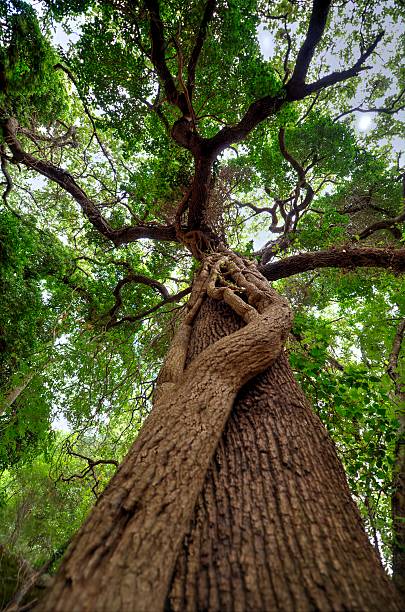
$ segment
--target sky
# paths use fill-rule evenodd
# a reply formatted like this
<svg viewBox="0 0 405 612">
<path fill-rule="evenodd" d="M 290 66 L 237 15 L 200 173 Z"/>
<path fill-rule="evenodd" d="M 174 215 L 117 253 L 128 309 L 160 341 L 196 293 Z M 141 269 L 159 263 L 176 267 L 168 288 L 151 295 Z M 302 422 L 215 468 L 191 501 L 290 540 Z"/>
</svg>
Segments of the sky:
<svg viewBox="0 0 405 612">
<path fill-rule="evenodd" d="M 274 53 L 275 47 L 275 40 L 273 34 L 266 29 L 265 24 L 260 24 L 257 30 L 257 35 L 261 51 L 264 59 L 266 60 L 270 60 Z M 357 132 L 362 133 L 366 133 L 372 129 L 375 125 L 374 117 L 375 113 L 366 113 L 357 112 L 353 113 L 354 119 L 354 126 Z M 383 65 L 384 66 L 386 58 L 383 52 L 376 60 L 375 68 L 379 71 Z M 399 151 L 403 149 L 404 143 L 395 138 L 394 144 L 394 148 Z M 333 55 L 328 60 L 333 70 L 334 67 Z M 354 106 L 358 105 L 361 102 L 361 98 L 354 100 Z M 360 96 L 362 92 L 360 91 Z"/>
</svg>

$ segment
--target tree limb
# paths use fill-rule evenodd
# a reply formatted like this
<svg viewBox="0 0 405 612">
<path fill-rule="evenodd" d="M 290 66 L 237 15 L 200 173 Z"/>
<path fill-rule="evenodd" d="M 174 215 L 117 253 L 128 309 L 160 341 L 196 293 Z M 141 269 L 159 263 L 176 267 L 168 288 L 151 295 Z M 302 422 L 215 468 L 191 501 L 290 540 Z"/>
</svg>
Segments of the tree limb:
<svg viewBox="0 0 405 612">
<path fill-rule="evenodd" d="M 286 101 L 300 100 L 313 93 L 357 75 L 360 71 L 366 69 L 364 63 L 374 50 L 385 32 L 381 32 L 370 46 L 350 69 L 334 72 L 308 85 L 299 80 L 307 70 L 306 63 L 310 53 L 308 49 L 303 56 L 303 65 L 297 72 L 297 76 L 291 78 L 280 93 L 274 96 L 266 96 L 252 103 L 240 121 L 234 126 L 225 127 L 210 139 L 202 139 L 202 147 L 213 155 L 217 155 L 230 145 L 241 141 L 261 122 L 272 115 L 278 112 Z M 315 0 L 314 4 L 322 4 L 322 0 Z M 312 50 L 311 59 L 315 48 L 315 45 Z"/>
<path fill-rule="evenodd" d="M 110 329 L 119 325 L 126 322 L 130 323 L 142 320 L 147 316 L 155 312 L 165 305 L 170 303 L 174 303 L 180 300 L 191 292 L 191 286 L 175 294 L 168 297 L 149 309 L 143 312 L 136 315 L 129 315 L 122 318 L 118 320 L 111 319 L 107 325 L 105 329 Z"/>
<path fill-rule="evenodd" d="M 289 88 L 304 86 L 309 67 L 315 53 L 315 49 L 322 37 L 325 29 L 331 3 L 331 0 L 314 0 L 307 33 L 304 41 L 298 53 L 294 70 L 291 78 L 288 84 Z"/>
<path fill-rule="evenodd" d="M 144 238 L 178 242 L 174 226 L 164 226 L 157 224 L 143 224 L 114 229 L 104 217 L 94 203 L 68 172 L 49 162 L 38 159 L 23 149 L 17 137 L 18 123 L 13 117 L 4 121 L 2 126 L 6 142 L 13 156 L 13 162 L 22 164 L 56 183 L 74 198 L 81 208 L 85 216 L 90 222 L 103 236 L 112 241 L 114 245 L 118 246 Z"/>
<path fill-rule="evenodd" d="M 310 85 L 305 85 L 305 78 L 316 47 L 321 38 L 325 28 L 331 0 L 314 0 L 307 36 L 300 50 L 292 78 L 276 95 L 266 96 L 253 102 L 239 122 L 232 126 L 226 126 L 211 138 L 202 138 L 196 132 L 184 93 L 181 102 L 173 78 L 167 68 L 165 60 L 163 26 L 159 13 L 158 0 L 147 0 L 147 5 L 151 18 L 151 33 L 153 48 L 153 61 L 160 77 L 164 82 L 169 101 L 177 105 L 183 113 L 183 117 L 174 123 L 171 133 L 174 140 L 193 154 L 195 161 L 195 171 L 189 203 L 188 229 L 208 231 L 204 217 L 210 186 L 212 165 L 215 158 L 230 145 L 244 140 L 257 125 L 267 118 L 277 113 L 286 102 L 301 99 L 325 87 L 355 75 L 361 70 L 366 59 L 370 55 L 381 38 L 381 33 L 374 42 L 360 57 L 356 64 L 351 69 L 329 75 Z M 198 60 L 198 45 L 194 57 Z M 210 8 L 207 4 L 206 11 Z M 194 69 L 192 64 L 192 75 Z"/>
<path fill-rule="evenodd" d="M 401 214 L 396 217 L 384 220 L 378 221 L 369 226 L 359 233 L 359 238 L 364 239 L 368 237 L 375 232 L 381 230 L 386 229 L 390 229 L 394 226 L 405 221 L 405 209 Z"/>
<path fill-rule="evenodd" d="M 188 106 L 184 94 L 178 92 L 174 79 L 167 66 L 165 56 L 165 50 L 164 29 L 162 20 L 160 16 L 160 9 L 158 0 L 146 0 L 145 5 L 150 17 L 150 35 L 152 44 L 151 59 L 158 75 L 161 79 L 168 99 L 170 103 L 178 107 L 183 116 L 188 116 Z"/>
<path fill-rule="evenodd" d="M 292 256 L 276 262 L 270 263 L 260 267 L 260 272 L 270 281 L 276 280 L 304 272 L 321 268 L 328 268 L 333 267 L 347 269 L 354 269 L 358 267 L 384 268 L 396 272 L 405 272 L 405 249 L 361 248 L 344 247 L 334 249 L 304 253 Z"/>
<path fill-rule="evenodd" d="M 364 108 L 360 105 L 343 112 L 336 116 L 333 120 L 335 122 L 344 117 L 354 112 L 367 113 L 376 113 L 387 114 L 391 115 L 396 113 L 405 108 L 405 103 L 395 108 L 395 106 L 403 97 L 405 93 L 405 88 L 400 93 L 388 106 L 384 107 L 374 107 Z"/>
<path fill-rule="evenodd" d="M 375 232 L 380 230 L 387 229 L 393 229 L 398 224 L 405 222 L 405 172 L 399 177 L 402 181 L 402 194 L 404 203 L 404 207 L 401 213 L 395 217 L 378 221 L 372 224 L 359 233 L 359 238 L 364 239 L 368 237 Z"/>
<path fill-rule="evenodd" d="M 319 41 L 325 28 L 328 8 L 331 0 L 314 0 L 313 11 L 307 36 L 307 45 L 304 43 L 300 50 L 292 77 L 278 95 L 272 96 L 266 96 L 252 103 L 240 121 L 234 126 L 225 127 L 210 139 L 202 139 L 201 147 L 213 155 L 218 155 L 231 144 L 239 142 L 245 138 L 259 123 L 279 111 L 286 101 L 300 100 L 313 93 L 357 75 L 360 71 L 366 69 L 364 63 L 372 53 L 383 36 L 384 32 L 380 32 L 368 49 L 361 54 L 359 59 L 351 68 L 341 71 L 334 72 L 308 85 L 302 80 L 306 76 L 310 62 L 313 56 L 315 48 Z M 319 19 L 319 23 L 315 23 L 315 19 Z"/>
<path fill-rule="evenodd" d="M 279 111 L 286 101 L 285 91 L 282 90 L 278 95 L 272 96 L 266 96 L 257 100 L 251 104 L 242 118 L 236 125 L 225 127 L 210 139 L 202 139 L 202 147 L 215 157 L 232 144 L 242 141 L 261 122 Z"/>
<path fill-rule="evenodd" d="M 187 69 L 187 88 L 190 99 L 192 99 L 195 82 L 195 76 L 196 68 L 202 49 L 206 36 L 209 23 L 212 19 L 216 4 L 216 0 L 207 0 L 203 16 L 196 39 L 194 47 L 191 54 Z"/>
<path fill-rule="evenodd" d="M 376 37 L 373 42 L 364 53 L 362 53 L 356 63 L 351 68 L 340 71 L 336 71 L 327 75 L 312 83 L 308 84 L 297 84 L 290 81 L 287 83 L 288 99 L 289 101 L 300 100 L 310 94 L 358 75 L 358 73 L 369 68 L 369 66 L 365 66 L 364 63 L 372 53 L 384 35 L 384 31 L 381 31 Z"/>
<path fill-rule="evenodd" d="M 278 139 L 280 150 L 283 156 L 294 169 L 297 173 L 299 180 L 302 185 L 306 184 L 305 174 L 306 174 L 305 170 L 286 148 L 285 141 L 285 128 L 280 128 L 278 135 Z"/>
<path fill-rule="evenodd" d="M 168 291 L 164 285 L 158 281 L 149 277 L 131 272 L 131 273 L 119 281 L 113 292 L 115 299 L 115 303 L 108 313 L 111 319 L 115 318 L 115 316 L 122 304 L 122 300 L 121 291 L 124 286 L 130 283 L 139 283 L 156 289 L 162 296 L 164 300 L 170 297 Z"/>
</svg>

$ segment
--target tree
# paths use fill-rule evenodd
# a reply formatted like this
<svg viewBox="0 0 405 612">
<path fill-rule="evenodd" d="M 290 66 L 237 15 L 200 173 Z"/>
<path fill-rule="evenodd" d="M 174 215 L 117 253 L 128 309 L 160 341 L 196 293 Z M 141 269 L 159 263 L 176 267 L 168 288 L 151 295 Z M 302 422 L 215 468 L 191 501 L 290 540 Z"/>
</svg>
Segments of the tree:
<svg viewBox="0 0 405 612">
<path fill-rule="evenodd" d="M 119 334 L 132 323 L 141 336 L 140 320 L 190 294 L 157 380 L 153 408 L 127 456 L 72 543 L 51 588 L 39 606 L 39 610 L 288 609 L 350 610 L 401 609 L 394 590 L 367 538 L 332 441 L 295 382 L 284 348 L 293 323 L 288 301 L 267 282 L 322 268 L 358 269 L 358 295 L 371 279 L 362 270 L 387 268 L 393 294 L 402 284 L 391 276 L 405 270 L 399 171 L 386 152 L 358 142 L 349 123 L 356 86 L 383 39 L 391 40 L 402 9 L 394 3 L 382 9 L 383 17 L 394 24 L 391 34 L 375 31 L 378 3 L 357 3 L 350 15 L 348 5 L 316 0 L 304 11 L 299 3 L 276 2 L 273 15 L 264 4 L 249 1 L 192 3 L 186 15 L 180 3 L 45 2 L 53 19 L 82 14 L 81 37 L 66 57 L 58 58 L 39 28 L 33 9 L 23 3 L 3 1 L 0 16 L 5 26 L 0 59 L 1 84 L 2 168 L 5 182 L 4 205 L 10 208 L 14 182 L 10 168 L 15 165 L 50 181 L 39 199 L 39 210 L 52 201 L 52 230 L 66 241 L 79 265 L 61 278 L 83 301 L 69 316 L 86 306 L 84 328 Z M 385 134 L 394 135 L 403 94 L 391 90 L 381 106 L 376 103 L 388 87 L 386 74 L 371 77 L 366 102 L 381 117 Z M 403 423 L 400 348 L 403 333 L 397 328 L 387 374 L 396 386 L 392 422 Z M 350 18 L 360 25 L 339 52 L 346 64 L 324 74 L 315 59 L 327 64 L 334 41 Z M 396 439 L 394 527 L 404 515 L 402 429 Z M 257 252 L 252 247 L 248 216 L 270 215 L 270 240 Z M 262 21 L 283 41 L 269 63 L 259 53 L 256 30 Z M 403 530 L 395 526 L 394 567 L 396 584 L 403 590 Z M 360 441 L 367 428 L 367 417 L 350 413 L 351 423 Z M 305 346 L 305 316 L 294 338 L 319 359 L 319 346 Z M 396 54 L 389 61 L 392 88 L 399 71 Z M 390 293 L 383 281 L 373 280 L 371 292 Z M 146 304 L 142 312 L 131 313 L 130 302 Z M 118 367 L 128 365 L 124 350 L 119 352 Z M 401 297 L 395 297 L 389 307 L 400 311 Z M 224 154 L 236 146 L 236 158 L 228 160 Z M 175 294 L 167 291 L 168 278 L 176 287 Z M 182 279 L 193 274 L 191 289 Z M 279 285 L 288 294 L 292 284 Z"/>
</svg>

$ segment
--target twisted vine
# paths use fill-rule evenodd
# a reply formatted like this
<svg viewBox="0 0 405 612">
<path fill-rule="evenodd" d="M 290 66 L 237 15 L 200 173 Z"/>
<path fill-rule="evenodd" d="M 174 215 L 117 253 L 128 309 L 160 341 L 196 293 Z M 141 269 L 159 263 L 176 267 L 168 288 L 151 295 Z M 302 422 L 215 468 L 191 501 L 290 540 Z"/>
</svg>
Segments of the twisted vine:
<svg viewBox="0 0 405 612">
<path fill-rule="evenodd" d="M 172 576 L 180 549 L 189 529 L 198 497 L 203 487 L 206 475 L 232 409 L 238 391 L 246 382 L 269 367 L 279 356 L 291 325 L 291 312 L 287 302 L 272 289 L 253 264 L 232 253 L 224 252 L 205 256 L 199 273 L 195 280 L 185 316 L 178 329 L 159 377 L 153 409 L 129 453 L 71 546 L 42 610 L 56 612 L 66 610 L 85 612 L 96 609 L 100 612 L 126 608 L 126 603 L 136 601 L 136 612 L 163 611 Z M 185 367 L 188 347 L 194 320 L 206 296 L 226 302 L 246 323 L 242 328 L 210 345 Z M 118 564 L 121 570 L 117 575 L 112 568 Z"/>
</svg>

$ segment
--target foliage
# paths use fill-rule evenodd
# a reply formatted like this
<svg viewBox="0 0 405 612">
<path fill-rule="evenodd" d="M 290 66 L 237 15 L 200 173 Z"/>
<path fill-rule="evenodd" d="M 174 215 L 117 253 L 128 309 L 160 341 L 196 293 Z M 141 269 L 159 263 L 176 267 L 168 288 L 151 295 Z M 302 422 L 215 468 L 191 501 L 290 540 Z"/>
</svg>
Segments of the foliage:
<svg viewBox="0 0 405 612">
<path fill-rule="evenodd" d="M 41 32 L 35 11 L 30 5 L 20 0 L 2 0 L 0 4 L 0 19 L 3 25 L 0 36 L 0 105 L 5 113 L 18 116 L 22 124 L 47 123 L 58 118 L 62 119 L 68 108 L 68 99 L 63 76 L 53 68 L 57 61 L 57 54 Z"/>
<path fill-rule="evenodd" d="M 150 231 L 175 222 L 177 208 L 190 187 L 195 169 L 192 154 L 172 139 L 172 129 L 182 114 L 171 102 L 152 63 L 150 24 L 143 3 L 123 3 L 123 11 L 114 10 L 115 3 L 80 0 L 42 2 L 40 22 L 33 7 L 19 0 L 0 0 L 0 119 L 17 118 L 17 135 L 24 150 L 74 179 L 95 207 L 89 215 L 61 181 L 40 179 L 36 167 L 14 158 L 2 140 L 3 198 L 0 210 L 0 350 L 0 459 L 2 495 L 1 541 L 37 568 L 64 547 L 115 470 L 114 464 L 101 464 L 81 478 L 89 459 L 121 460 L 150 409 L 154 383 L 197 265 L 190 253 L 178 242 L 143 238 L 117 245 L 93 223 L 100 213 L 113 232 L 137 225 Z M 305 99 L 284 103 L 277 114 L 260 123 L 243 141 L 221 151 L 212 168 L 211 195 L 205 218 L 234 250 L 259 261 L 268 242 L 272 258 L 344 245 L 401 246 L 404 228 L 397 223 L 362 238 L 363 230 L 379 220 L 398 216 L 402 212 L 400 170 L 394 149 L 399 127 L 396 113 L 377 113 L 375 127 L 364 137 L 357 131 L 353 113 L 336 118 L 361 103 L 371 107 L 398 107 L 399 48 L 393 44 L 403 8 L 394 1 L 379 9 L 377 2 L 361 1 L 349 12 L 345 3 L 336 5 L 309 71 L 308 83 L 327 71 L 354 64 L 358 48 L 376 35 L 377 16 L 391 25 L 385 44 L 392 51 L 383 68 L 372 54 L 375 69 Z M 404 281 L 386 271 L 316 271 L 277 282 L 296 310 L 295 326 L 289 347 L 291 364 L 315 410 L 333 437 L 372 539 L 381 543 L 385 562 L 390 560 L 391 521 L 389 504 L 399 412 L 387 367 L 397 324 L 405 315 Z M 300 3 L 220 0 L 207 30 L 194 81 L 194 119 L 204 140 L 239 122 L 253 101 L 269 95 L 284 101 L 284 88 L 308 25 L 309 14 Z M 189 75 L 187 67 L 206 4 L 193 0 L 186 8 L 178 1 L 159 3 L 166 33 L 165 60 L 179 90 Z M 287 208 L 297 190 L 302 204 L 309 184 L 315 195 L 280 243 L 282 214 L 278 208 L 276 228 L 270 209 L 281 200 Z M 60 24 L 69 34 L 70 17 L 80 16 L 80 33 L 65 52 L 50 40 L 53 26 Z M 273 47 L 269 61 L 261 53 L 257 28 L 267 31 Z M 29 377 L 29 383 L 9 406 L 6 397 Z M 280 127 L 285 131 L 284 145 L 296 167 L 280 147 Z M 297 164 L 306 174 L 298 179 Z M 397 366 L 403 377 L 403 357 Z"/>
<path fill-rule="evenodd" d="M 371 540 L 376 541 L 378 532 L 385 562 L 389 562 L 391 556 L 390 507 L 391 486 L 398 426 L 398 417 L 392 393 L 392 385 L 386 369 L 396 328 L 404 310 L 402 300 L 404 284 L 402 279 L 393 280 L 390 276 L 349 275 L 338 286 L 335 272 L 313 280 L 310 290 L 314 295 L 319 290 L 323 296 L 323 305 L 319 299 L 320 308 L 311 308 L 309 297 L 296 314 L 293 337 L 290 349 L 290 361 L 307 395 L 335 441 L 347 473 L 349 485 L 355 498 L 360 505 Z M 332 303 L 327 295 L 335 297 L 339 298 Z M 366 293 L 373 295 L 372 302 Z"/>
</svg>

